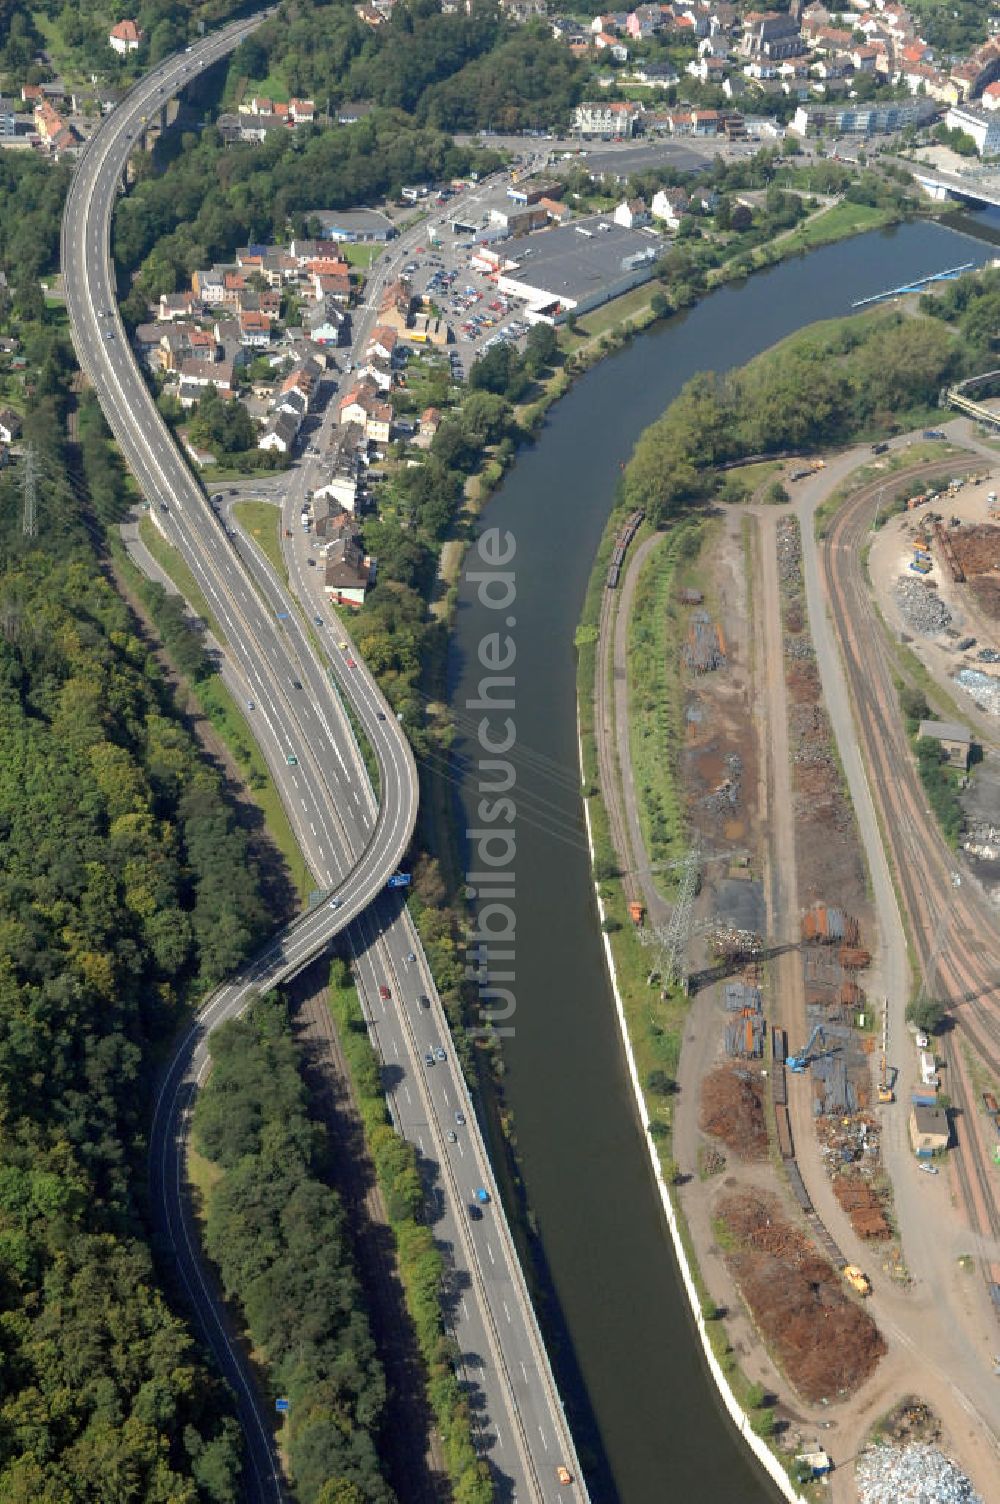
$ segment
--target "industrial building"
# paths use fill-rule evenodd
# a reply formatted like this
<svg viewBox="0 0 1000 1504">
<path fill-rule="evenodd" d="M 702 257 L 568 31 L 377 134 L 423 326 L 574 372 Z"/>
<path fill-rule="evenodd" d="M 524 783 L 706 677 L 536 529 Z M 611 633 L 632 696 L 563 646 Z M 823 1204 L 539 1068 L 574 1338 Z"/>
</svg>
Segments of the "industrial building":
<svg viewBox="0 0 1000 1504">
<path fill-rule="evenodd" d="M 947 1149 L 950 1139 L 950 1130 L 946 1111 L 940 1107 L 914 1104 L 910 1111 L 909 1127 L 912 1146 L 917 1157 L 925 1158 Z"/>
<path fill-rule="evenodd" d="M 970 732 L 959 724 L 936 720 L 922 720 L 919 726 L 919 737 L 936 741 L 940 746 L 949 765 L 965 772 L 968 768 L 970 759 L 972 740 Z"/>
<path fill-rule="evenodd" d="M 596 216 L 522 237 L 514 244 L 495 245 L 489 256 L 500 292 L 524 302 L 529 320 L 558 322 L 570 313 L 581 315 L 651 279 L 655 263 L 665 250 L 665 242 L 654 232 L 627 229 L 605 216 Z"/>
</svg>

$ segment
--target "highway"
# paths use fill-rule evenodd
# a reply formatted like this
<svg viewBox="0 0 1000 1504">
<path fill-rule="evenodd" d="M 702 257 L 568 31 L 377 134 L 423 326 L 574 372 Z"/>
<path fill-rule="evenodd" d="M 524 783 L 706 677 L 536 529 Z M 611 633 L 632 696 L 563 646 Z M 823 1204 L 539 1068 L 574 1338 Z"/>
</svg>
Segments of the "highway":
<svg viewBox="0 0 1000 1504">
<path fill-rule="evenodd" d="M 185 1191 L 188 1135 L 193 1097 L 210 1064 L 208 1041 L 213 1028 L 242 1011 L 257 992 L 293 976 L 345 932 L 371 1035 L 384 1061 L 390 1109 L 396 1126 L 420 1151 L 435 1234 L 451 1263 L 452 1322 L 479 1427 L 479 1445 L 492 1464 L 499 1497 L 526 1500 L 586 1499 L 585 1487 L 501 1204 L 494 1197 L 478 1221 L 468 1216 L 477 1187 L 491 1187 L 488 1158 L 450 1041 L 447 1022 L 409 915 L 385 884 L 409 847 L 417 812 L 418 778 L 407 740 L 345 632 L 331 619 L 320 628 L 302 611 L 250 541 L 214 514 L 165 427 L 140 374 L 118 315 L 109 247 L 111 218 L 128 157 L 145 120 L 198 73 L 227 54 L 263 19 L 262 15 L 211 35 L 144 77 L 90 139 L 78 162 L 63 219 L 62 264 L 72 335 L 79 359 L 159 528 L 185 559 L 209 606 L 226 658 L 226 682 L 242 687 L 244 712 L 267 760 L 323 899 L 268 943 L 252 962 L 210 997 L 177 1047 L 158 1091 L 150 1142 L 151 1201 L 160 1245 L 172 1260 L 201 1327 L 236 1397 L 246 1440 L 246 1497 L 261 1501 L 285 1499 L 268 1402 L 256 1395 L 203 1268 Z M 377 806 L 342 700 L 348 699 L 379 764 Z M 556 1466 L 568 1467 L 575 1483 L 559 1486 Z"/>
</svg>

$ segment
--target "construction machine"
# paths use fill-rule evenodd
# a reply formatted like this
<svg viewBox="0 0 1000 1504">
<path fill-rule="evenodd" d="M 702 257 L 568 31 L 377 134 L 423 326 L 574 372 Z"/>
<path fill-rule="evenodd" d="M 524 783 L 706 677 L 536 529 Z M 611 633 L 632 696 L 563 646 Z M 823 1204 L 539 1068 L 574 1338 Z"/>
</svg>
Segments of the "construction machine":
<svg viewBox="0 0 1000 1504">
<path fill-rule="evenodd" d="M 807 1043 L 802 1052 L 796 1055 L 789 1056 L 786 1061 L 787 1069 L 794 1073 L 803 1073 L 820 1055 L 831 1053 L 840 1046 L 835 1044 L 829 1049 L 824 1049 L 826 1042 L 826 1035 L 822 1024 L 818 1024 L 814 1029 Z"/>
<path fill-rule="evenodd" d="M 859 1267 L 851 1264 L 845 1264 L 842 1269 L 843 1276 L 857 1293 L 863 1297 L 867 1297 L 871 1292 L 871 1284 L 869 1279 Z"/>
</svg>

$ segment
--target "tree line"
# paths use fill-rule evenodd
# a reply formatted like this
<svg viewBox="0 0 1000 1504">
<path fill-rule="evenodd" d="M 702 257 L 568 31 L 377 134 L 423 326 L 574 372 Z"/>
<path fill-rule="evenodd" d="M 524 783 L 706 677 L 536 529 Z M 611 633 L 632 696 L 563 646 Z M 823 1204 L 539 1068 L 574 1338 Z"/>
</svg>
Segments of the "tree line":
<svg viewBox="0 0 1000 1504">
<path fill-rule="evenodd" d="M 641 435 L 624 474 L 624 500 L 630 507 L 641 506 L 658 522 L 665 522 L 712 495 L 718 482 L 712 468 L 723 461 L 787 450 L 810 450 L 853 438 L 859 430 L 898 431 L 907 425 L 907 414 L 935 404 L 942 385 L 962 361 L 958 343 L 942 322 L 897 313 L 851 318 L 813 325 L 724 378 L 708 372 L 691 379 L 663 416 Z"/>
<path fill-rule="evenodd" d="M 158 1284 L 143 1226 L 144 1139 L 156 1058 L 182 1018 L 188 1000 L 241 962 L 265 922 L 254 865 L 217 773 L 203 762 L 123 604 L 97 567 L 62 454 L 63 470 L 39 485 L 40 543 L 20 536 L 21 498 L 9 473 L 0 480 L 0 1108 L 0 1241 L 5 1249 L 0 1284 L 4 1358 L 0 1382 L 0 1494 L 13 1501 L 81 1501 L 98 1497 L 233 1504 L 240 1498 L 240 1442 L 228 1395 L 204 1364 L 185 1324 L 170 1311 Z M 57 456 L 58 412 L 49 398 L 25 419 L 47 476 Z"/>
<path fill-rule="evenodd" d="M 288 1399 L 287 1446 L 293 1485 L 300 1504 L 391 1504 L 395 1496 L 383 1477 L 376 1447 L 385 1409 L 385 1380 L 363 1306 L 342 1204 L 322 1175 L 326 1146 L 324 1130 L 309 1117 L 307 1093 L 286 1007 L 276 995 L 256 1000 L 241 1019 L 230 1021 L 211 1036 L 212 1071 L 197 1100 L 194 1124 L 195 1146 L 222 1174 L 205 1195 L 205 1248 L 219 1270 L 225 1294 L 240 1304 L 255 1349 L 263 1355 L 273 1392 Z"/>
</svg>

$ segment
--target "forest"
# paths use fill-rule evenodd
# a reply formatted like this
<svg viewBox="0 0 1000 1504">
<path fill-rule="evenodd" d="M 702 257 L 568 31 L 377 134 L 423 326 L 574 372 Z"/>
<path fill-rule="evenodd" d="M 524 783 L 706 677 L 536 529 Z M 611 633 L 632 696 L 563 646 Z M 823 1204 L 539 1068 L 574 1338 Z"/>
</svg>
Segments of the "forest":
<svg viewBox="0 0 1000 1504">
<path fill-rule="evenodd" d="M 256 1001 L 240 1020 L 227 1023 L 211 1036 L 212 1072 L 196 1103 L 195 1146 L 221 1173 L 206 1196 L 205 1247 L 219 1269 L 225 1293 L 241 1305 L 254 1347 L 265 1357 L 273 1391 L 291 1401 L 286 1437 L 293 1484 L 299 1504 L 336 1504 L 343 1499 L 388 1504 L 395 1498 L 382 1476 L 376 1446 L 385 1403 L 385 1382 L 364 1311 L 340 1198 L 322 1177 L 327 1148 L 324 1130 L 310 1119 L 298 1052 L 285 1005 L 274 994 Z"/>
<path fill-rule="evenodd" d="M 394 8 L 388 25 L 373 29 L 359 20 L 348 0 L 294 0 L 275 18 L 261 26 L 233 55 L 226 98 L 235 99 L 235 88 L 275 80 L 289 93 L 337 105 L 347 100 L 369 99 L 382 107 L 405 111 L 419 122 L 443 130 L 469 130 L 488 127 L 504 131 L 564 122 L 580 96 L 584 73 L 579 63 L 553 37 L 544 20 L 519 27 L 506 21 L 495 0 L 476 0 L 469 14 L 441 14 L 438 0 L 411 0 Z"/>
<path fill-rule="evenodd" d="M 254 865 L 221 783 L 180 721 L 147 645 L 137 635 L 130 615 L 98 567 L 82 521 L 87 499 L 67 463 L 58 401 L 40 397 L 24 422 L 41 464 L 37 541 L 21 537 L 21 498 L 10 470 L 0 480 L 0 912 L 0 1239 L 4 1252 L 0 1289 L 4 1356 L 0 1386 L 0 1496 L 15 1501 L 138 1500 L 237 1501 L 241 1446 L 228 1399 L 159 1290 L 141 1220 L 144 1126 L 156 1060 L 190 1000 L 244 958 L 265 923 Z"/>
<path fill-rule="evenodd" d="M 238 1504 L 242 1444 L 229 1397 L 163 1292 L 144 1224 L 145 1128 L 158 1059 L 193 1000 L 243 959 L 267 926 L 256 863 L 219 776 L 184 726 L 152 651 L 100 566 L 104 527 L 120 518 L 125 494 L 121 468 L 93 398 L 73 396 L 74 361 L 61 308 L 47 306 L 37 279 L 54 270 L 67 171 L 23 154 L 0 153 L 0 265 L 10 286 L 0 289 L 0 330 L 15 339 L 26 366 L 17 374 L 3 361 L 3 401 L 17 404 L 37 467 L 36 537 L 24 536 L 20 463 L 0 471 L 0 1111 L 5 1130 L 0 1138 L 0 1497 L 15 1504 L 79 1504 L 99 1498 L 185 1504 Z M 201 642 L 177 620 L 173 646 L 199 668 Z M 76 402 L 76 446 L 67 443 L 67 420 Z"/>
<path fill-rule="evenodd" d="M 895 312 L 831 321 L 809 327 L 725 378 L 706 372 L 691 379 L 663 416 L 641 435 L 624 475 L 624 497 L 630 506 L 643 506 L 656 521 L 663 523 L 713 494 L 716 481 L 711 469 L 722 461 L 786 450 L 807 451 L 854 437 L 860 431 L 893 432 L 908 427 L 908 415 L 936 404 L 942 384 L 962 366 L 962 351 L 952 332 L 939 320 L 912 318 Z"/>
</svg>

